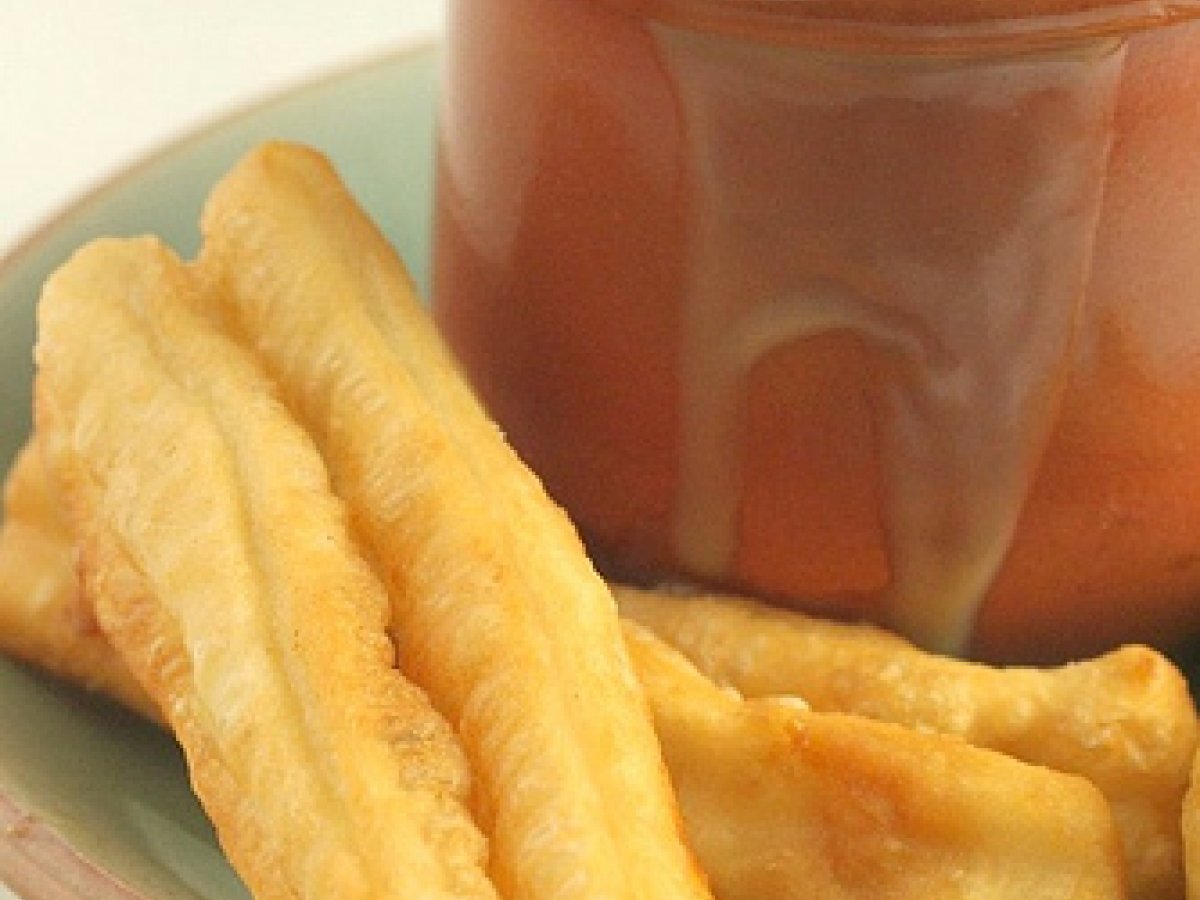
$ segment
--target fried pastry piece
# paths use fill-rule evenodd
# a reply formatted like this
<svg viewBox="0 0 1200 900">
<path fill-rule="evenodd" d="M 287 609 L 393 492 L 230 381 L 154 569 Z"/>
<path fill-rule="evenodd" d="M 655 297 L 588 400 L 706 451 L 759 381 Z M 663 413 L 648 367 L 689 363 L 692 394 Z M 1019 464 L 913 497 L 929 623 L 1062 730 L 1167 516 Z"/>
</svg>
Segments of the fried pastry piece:
<svg viewBox="0 0 1200 900">
<path fill-rule="evenodd" d="M 880 628 L 823 621 L 740 598 L 678 594 L 622 588 L 617 591 L 622 614 L 642 623 L 685 654 L 706 675 L 751 697 L 795 694 L 817 710 L 853 713 L 926 731 L 958 736 L 977 746 L 995 749 L 1027 762 L 1085 776 L 1095 783 L 1111 803 L 1124 843 L 1132 897 L 1142 900 L 1166 900 L 1183 896 L 1183 867 L 1179 815 L 1197 739 L 1196 715 L 1184 678 L 1166 658 L 1144 647 L 1127 647 L 1098 658 L 1054 669 L 992 668 L 929 654 Z"/>
<path fill-rule="evenodd" d="M 1084 866 L 1084 891 L 1066 896 L 1110 896 L 1119 882 L 1112 826 L 1105 807 L 1096 812 L 1095 791 L 1080 790 L 1079 785 L 960 743 L 848 716 L 806 713 L 800 701 L 742 700 L 705 679 L 678 653 L 637 624 L 625 622 L 626 641 L 653 708 L 656 727 L 681 796 L 688 831 L 721 900 L 809 898 L 1053 896 L 1073 867 Z M 43 568 L 69 576 L 67 534 L 55 536 L 61 552 L 44 559 Z M 40 466 L 21 469 L 31 483 L 41 475 Z M 1033 791 L 1039 800 L 1033 807 L 1018 801 Z M 1037 850 L 1032 859 L 1016 857 L 1031 845 Z M 1066 830 L 1054 827 L 1057 815 L 1065 818 Z M 1005 820 L 998 830 L 989 816 Z M 121 669 L 115 656 L 105 665 Z"/>
<path fill-rule="evenodd" d="M 859 717 L 808 711 L 801 702 L 775 698 L 745 701 L 712 683 L 678 653 L 637 624 L 626 623 L 627 642 L 650 701 L 692 842 L 720 900 L 780 900 L 889 898 L 987 900 L 1118 898 L 1125 896 L 1119 842 L 1109 807 L 1088 780 L 1023 763 L 945 736 L 931 735 Z"/>
<path fill-rule="evenodd" d="M 480 786 L 480 818 L 492 843 L 492 872 L 502 895 L 526 898 L 618 897 L 642 900 L 708 896 L 701 877 L 685 848 L 677 811 L 646 703 L 628 660 L 611 591 L 592 568 L 570 522 L 504 441 L 463 381 L 393 251 L 355 203 L 325 160 L 312 151 L 276 143 L 251 154 L 214 191 L 203 214 L 200 271 L 225 300 L 232 333 L 244 335 L 320 448 L 331 475 L 391 592 L 394 636 L 405 668 L 455 723 Z"/>
<path fill-rule="evenodd" d="M 158 710 L 114 652 L 95 619 L 90 605 L 83 598 L 75 568 L 76 551 L 58 500 L 47 477 L 35 442 L 31 440 L 22 448 L 7 477 L 4 492 L 4 512 L 0 532 L 0 650 L 55 675 L 114 698 L 154 719 Z"/>
<path fill-rule="evenodd" d="M 181 741 L 195 788 L 231 861 L 257 898 L 494 898 L 486 873 L 485 842 L 467 813 L 468 769 L 451 730 L 420 691 L 398 674 L 386 631 L 387 595 L 349 538 L 343 508 L 333 495 L 320 457 L 251 359 L 190 311 L 201 299 L 184 265 L 155 240 L 100 241 L 81 250 L 47 282 L 40 302 L 35 413 L 39 439 L 79 541 L 82 578 L 101 625 Z"/>
<path fill-rule="evenodd" d="M 1200 900 L 1200 753 L 1194 759 L 1191 783 L 1186 793 L 1183 804 L 1182 827 L 1184 847 L 1184 864 L 1186 879 L 1186 900 Z"/>
</svg>

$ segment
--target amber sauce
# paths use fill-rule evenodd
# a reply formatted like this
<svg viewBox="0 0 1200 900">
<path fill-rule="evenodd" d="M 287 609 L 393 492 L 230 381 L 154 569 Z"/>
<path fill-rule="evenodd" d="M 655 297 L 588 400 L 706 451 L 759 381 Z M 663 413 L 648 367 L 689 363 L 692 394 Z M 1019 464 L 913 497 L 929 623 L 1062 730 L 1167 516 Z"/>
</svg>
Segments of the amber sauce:
<svg viewBox="0 0 1200 900">
<path fill-rule="evenodd" d="M 885 621 L 929 646 L 962 652 L 982 621 L 986 655 L 1024 658 L 1041 653 L 1003 613 L 1019 607 L 1028 623 L 1053 619 L 1046 597 L 1061 594 L 1076 623 L 1105 598 L 1079 569 L 1080 559 L 1112 539 L 1113 510 L 1138 492 L 1105 468 L 1115 455 L 1094 439 L 1098 421 L 1133 416 L 1148 423 L 1200 385 L 1200 369 L 1162 390 L 1115 394 L 1105 380 L 1128 362 L 1128 348 L 1112 349 L 1113 323 L 1127 323 L 1129 262 L 1110 269 L 1112 170 L 1122 162 L 1128 41 L 1100 37 L 1049 50 L 952 58 L 832 52 L 635 18 L 593 2 L 514 0 L 506 5 L 452 4 L 438 192 L 435 312 L 481 393 L 517 445 L 607 560 L 652 576 L 671 572 L 768 594 L 815 609 Z M 1148 566 L 1164 571 L 1181 544 L 1173 539 L 1147 551 Z M 1083 627 L 1048 651 L 1108 638 L 1102 627 Z M 1098 394 L 1128 398 L 1129 409 L 1106 409 Z M 1200 536 L 1200 514 L 1172 524 Z M 1087 432 L 1094 455 L 1079 454 L 1078 435 Z"/>
<path fill-rule="evenodd" d="M 881 470 L 881 518 L 892 572 L 885 603 L 893 623 L 928 646 L 960 651 L 1008 545 L 1059 405 L 1092 248 L 1122 53 L 1113 41 L 1067 54 L 978 62 L 863 60 L 756 45 L 663 28 L 664 55 L 679 87 L 696 195 L 690 209 L 690 255 L 683 330 L 680 483 L 674 526 L 676 550 L 688 570 L 723 579 L 736 563 L 744 426 L 739 417 L 755 366 L 768 355 L 831 333 L 849 334 L 876 360 L 862 386 L 873 397 L 871 427 Z M 803 465 L 804 444 L 796 442 L 796 465 Z"/>
</svg>

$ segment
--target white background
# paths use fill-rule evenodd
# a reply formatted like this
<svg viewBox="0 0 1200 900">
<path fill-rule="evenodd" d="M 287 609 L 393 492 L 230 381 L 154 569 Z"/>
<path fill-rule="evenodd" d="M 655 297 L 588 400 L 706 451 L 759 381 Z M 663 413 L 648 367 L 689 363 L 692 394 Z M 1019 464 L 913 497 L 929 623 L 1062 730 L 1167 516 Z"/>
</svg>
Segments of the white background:
<svg viewBox="0 0 1200 900">
<path fill-rule="evenodd" d="M 206 0 L 188 3 L 177 0 L 0 0 L 0 259 L 28 233 L 85 190 L 169 140 L 255 98 L 272 93 L 324 71 L 337 70 L 411 40 L 435 34 L 442 19 L 442 0 Z"/>
<path fill-rule="evenodd" d="M 442 20 L 442 0 L 204 0 L 190 4 L 173 0 L 0 0 L 0 259 L 71 200 L 164 143 L 254 99 L 278 91 L 326 71 L 337 71 L 406 43 L 436 35 Z M 0 900 L 16 899 L 0 883 Z"/>
</svg>

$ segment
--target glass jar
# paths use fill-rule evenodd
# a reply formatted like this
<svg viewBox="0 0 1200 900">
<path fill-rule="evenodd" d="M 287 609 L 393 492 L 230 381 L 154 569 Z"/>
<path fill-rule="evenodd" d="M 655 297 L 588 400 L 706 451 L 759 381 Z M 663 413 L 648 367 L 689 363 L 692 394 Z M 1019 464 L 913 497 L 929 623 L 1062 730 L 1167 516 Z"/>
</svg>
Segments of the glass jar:
<svg viewBox="0 0 1200 900">
<path fill-rule="evenodd" d="M 1200 623 L 1200 47 L 1200 5 L 1059 0 L 634 0 L 451 0 L 440 120 L 434 279 L 434 313 L 482 396 L 517 448 L 571 513 L 604 568 L 630 578 L 678 577 L 758 594 L 821 613 L 882 621 L 930 648 L 1009 660 L 1049 660 L 1131 639 L 1165 641 Z"/>
</svg>

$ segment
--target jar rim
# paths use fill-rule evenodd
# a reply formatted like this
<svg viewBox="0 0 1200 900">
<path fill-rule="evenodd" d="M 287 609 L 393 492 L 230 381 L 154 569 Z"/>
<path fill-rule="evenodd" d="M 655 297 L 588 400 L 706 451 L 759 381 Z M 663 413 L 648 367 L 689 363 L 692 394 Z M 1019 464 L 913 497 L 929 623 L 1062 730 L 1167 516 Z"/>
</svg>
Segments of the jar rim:
<svg viewBox="0 0 1200 900">
<path fill-rule="evenodd" d="M 1200 18 L 1200 0 L 1019 0 L 1023 10 L 1014 11 L 1014 0 L 602 0 L 623 12 L 691 30 L 741 37 L 762 42 L 838 50 L 951 57 L 1039 52 L 1111 40 Z"/>
</svg>

